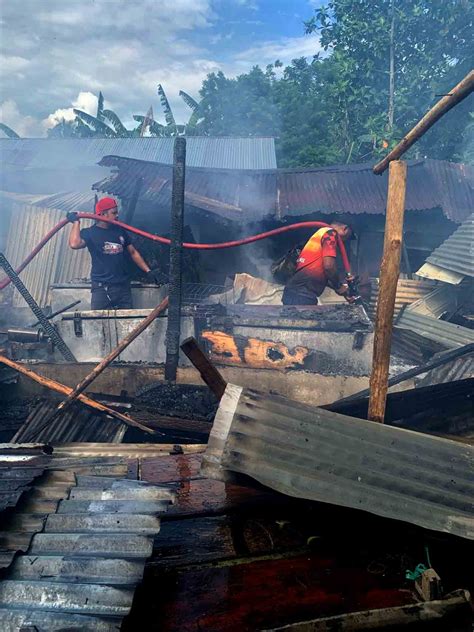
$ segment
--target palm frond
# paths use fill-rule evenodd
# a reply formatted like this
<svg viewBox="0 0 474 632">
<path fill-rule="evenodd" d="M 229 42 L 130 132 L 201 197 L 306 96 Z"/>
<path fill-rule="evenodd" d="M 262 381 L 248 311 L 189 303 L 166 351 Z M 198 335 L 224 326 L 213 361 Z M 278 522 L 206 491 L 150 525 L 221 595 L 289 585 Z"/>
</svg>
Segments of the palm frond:
<svg viewBox="0 0 474 632">
<path fill-rule="evenodd" d="M 128 135 L 128 131 L 123 124 L 119 118 L 116 113 L 111 110 L 104 109 L 102 112 L 103 118 L 110 123 L 112 127 L 118 136 L 122 137 L 126 137 Z"/>
<path fill-rule="evenodd" d="M 175 127 L 176 123 L 170 106 L 167 98 L 163 88 L 160 83 L 158 86 L 158 93 L 160 97 L 161 104 L 163 108 L 167 125 Z"/>
<path fill-rule="evenodd" d="M 76 115 L 81 121 L 87 125 L 94 131 L 107 137 L 118 137 L 114 130 L 96 117 L 92 116 L 87 113 L 77 109 L 72 109 Z"/>
<path fill-rule="evenodd" d="M 17 139 L 21 138 L 20 137 L 13 129 L 6 125 L 2 123 L 0 123 L 0 130 L 1 130 L 6 134 L 8 138 Z"/>
</svg>

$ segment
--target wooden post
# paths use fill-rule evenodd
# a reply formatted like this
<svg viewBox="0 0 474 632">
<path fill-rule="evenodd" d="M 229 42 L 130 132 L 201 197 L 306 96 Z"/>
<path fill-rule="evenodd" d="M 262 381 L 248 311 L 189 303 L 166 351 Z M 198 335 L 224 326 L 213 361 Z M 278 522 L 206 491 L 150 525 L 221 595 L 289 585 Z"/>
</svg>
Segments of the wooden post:
<svg viewBox="0 0 474 632">
<path fill-rule="evenodd" d="M 400 266 L 401 249 L 403 236 L 403 227 L 407 169 L 406 163 L 401 161 L 390 162 L 383 257 L 381 265 L 379 291 L 377 304 L 372 369 L 370 381 L 370 394 L 368 414 L 368 419 L 383 423 L 386 403 L 394 309 Z"/>
<path fill-rule="evenodd" d="M 471 70 L 462 81 L 455 86 L 448 94 L 442 97 L 435 106 L 428 111 L 425 115 L 412 129 L 396 146 L 387 156 L 373 167 L 373 172 L 378 175 L 382 174 L 387 168 L 390 162 L 398 159 L 432 126 L 447 112 L 468 96 L 474 91 L 474 70 Z"/>
<path fill-rule="evenodd" d="M 223 377 L 200 348 L 194 337 L 188 337 L 181 345 L 181 349 L 199 372 L 203 380 L 213 392 L 219 400 L 222 398 L 227 384 Z"/>
<path fill-rule="evenodd" d="M 49 419 L 50 422 L 60 413 L 65 412 L 76 399 L 110 364 L 116 358 L 157 318 L 159 314 L 163 312 L 168 306 L 168 297 L 165 297 L 158 306 L 153 309 L 147 317 L 140 322 L 138 326 L 127 335 L 90 373 L 73 389 L 65 400 L 59 404 L 58 408 Z"/>
<path fill-rule="evenodd" d="M 0 354 L 0 363 L 4 364 L 24 375 L 41 385 L 64 395 L 69 395 L 73 389 L 56 381 L 38 374 L 24 366 Z M 84 404 L 92 408 L 97 411 L 103 412 L 110 416 L 115 418 L 130 426 L 138 428 L 146 433 L 154 434 L 153 430 L 129 417 L 122 414 L 84 395 L 79 395 L 78 400 Z"/>
</svg>

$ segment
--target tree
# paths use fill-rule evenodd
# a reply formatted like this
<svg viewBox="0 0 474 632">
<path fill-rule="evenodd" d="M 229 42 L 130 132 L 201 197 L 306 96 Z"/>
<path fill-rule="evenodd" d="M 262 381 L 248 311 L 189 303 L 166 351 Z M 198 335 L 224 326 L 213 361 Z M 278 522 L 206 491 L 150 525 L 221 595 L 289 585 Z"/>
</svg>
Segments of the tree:
<svg viewBox="0 0 474 632">
<path fill-rule="evenodd" d="M 357 0 L 331 0 L 327 5 L 315 10 L 315 14 L 306 24 L 307 33 L 319 31 L 323 48 L 330 53 L 324 63 L 332 67 L 331 80 L 325 87 L 332 114 L 332 128 L 336 135 L 336 140 L 351 160 L 373 159 L 402 137 L 403 132 L 412 126 L 436 100 L 436 95 L 453 86 L 467 73 L 471 54 L 470 41 L 474 19 L 474 4 L 468 0 Z M 415 147 L 411 154 L 429 153 L 432 157 L 450 158 L 460 140 L 460 130 L 467 124 L 468 106 L 463 104 L 443 125 L 438 126 Z"/>
<path fill-rule="evenodd" d="M 200 132 L 206 135 L 221 136 L 276 136 L 279 132 L 279 120 L 278 109 L 274 101 L 273 88 L 274 76 L 271 71 L 264 73 L 257 65 L 247 74 L 241 75 L 234 79 L 227 78 L 221 71 L 209 74 L 204 81 L 200 91 L 201 101 L 199 105 L 202 119 L 199 125 Z"/>
<path fill-rule="evenodd" d="M 8 138 L 17 139 L 21 138 L 20 137 L 14 130 L 5 124 L 1 123 L 0 124 L 0 130 L 4 132 Z"/>
</svg>

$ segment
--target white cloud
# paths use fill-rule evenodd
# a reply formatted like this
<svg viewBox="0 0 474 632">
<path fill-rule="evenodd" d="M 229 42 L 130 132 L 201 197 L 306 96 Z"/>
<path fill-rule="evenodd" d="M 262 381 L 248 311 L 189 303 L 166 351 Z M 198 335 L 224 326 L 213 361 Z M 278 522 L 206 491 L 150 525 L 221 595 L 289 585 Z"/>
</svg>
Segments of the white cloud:
<svg viewBox="0 0 474 632">
<path fill-rule="evenodd" d="M 61 108 L 52 113 L 45 119 L 41 122 L 45 130 L 50 129 L 63 120 L 67 121 L 71 121 L 75 119 L 74 108 L 79 109 L 87 113 L 95 116 L 97 111 L 98 97 L 90 92 L 80 92 L 70 108 Z"/>
<path fill-rule="evenodd" d="M 286 64 L 299 57 L 311 57 L 321 51 L 320 41 L 318 35 L 309 35 L 305 36 L 292 38 L 285 38 L 281 40 L 263 42 L 237 54 L 235 58 L 239 64 L 250 65 L 270 63 L 278 59 Z"/>
<path fill-rule="evenodd" d="M 30 62 L 29 60 L 23 57 L 12 55 L 8 55 L 0 54 L 0 64 L 2 68 L 2 73 L 6 74 L 15 74 L 22 70 L 26 69 L 29 66 Z"/>
<path fill-rule="evenodd" d="M 14 130 L 19 136 L 24 137 L 38 135 L 39 127 L 39 121 L 33 117 L 25 115 L 21 113 L 16 102 L 11 99 L 7 99 L 0 104 L 0 121 Z"/>
<path fill-rule="evenodd" d="M 72 107 L 78 107 L 95 115 L 97 94 L 102 90 L 109 108 L 115 111 L 127 126 L 135 125 L 132 114 L 144 114 L 152 104 L 157 119 L 163 121 L 163 116 L 157 93 L 158 82 L 163 85 L 178 123 L 186 121 L 191 112 L 178 95 L 181 88 L 197 99 L 202 82 L 208 73 L 221 70 L 231 77 L 247 71 L 255 64 L 263 66 L 279 58 L 285 63 L 296 57 L 313 55 L 320 49 L 316 36 L 266 41 L 230 57 L 228 40 L 237 41 L 226 22 L 226 33 L 209 27 L 222 22 L 228 0 L 86 0 L 47 0 L 25 0 L 21 2 L 2 1 L 2 49 L 5 56 L 4 71 L 0 79 L 0 94 L 11 97 L 21 110 L 31 115 L 29 124 L 21 123 L 23 127 L 43 134 L 61 119 L 73 120 Z M 231 0 L 246 8 L 249 26 L 259 17 L 252 10 L 256 0 Z"/>
</svg>

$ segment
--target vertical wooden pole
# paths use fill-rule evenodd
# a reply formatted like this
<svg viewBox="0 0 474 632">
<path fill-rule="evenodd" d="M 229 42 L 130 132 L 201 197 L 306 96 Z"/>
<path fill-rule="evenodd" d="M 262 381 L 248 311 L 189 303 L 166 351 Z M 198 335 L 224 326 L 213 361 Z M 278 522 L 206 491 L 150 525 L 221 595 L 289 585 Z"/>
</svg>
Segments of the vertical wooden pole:
<svg viewBox="0 0 474 632">
<path fill-rule="evenodd" d="M 182 254 L 184 209 L 185 175 L 186 141 L 185 137 L 176 137 L 174 147 L 174 156 L 171 213 L 171 235 L 169 281 L 169 300 L 168 319 L 166 339 L 166 349 L 165 380 L 176 381 L 180 347 L 181 308 L 182 296 Z"/>
<path fill-rule="evenodd" d="M 375 331 L 368 415 L 368 419 L 383 423 L 384 418 L 387 392 L 394 308 L 399 274 L 403 232 L 407 168 L 406 163 L 402 161 L 391 161 L 389 168 L 389 173 L 386 218 L 383 255 L 380 274 L 380 280 L 376 314 Z"/>
</svg>

